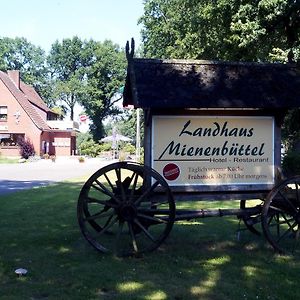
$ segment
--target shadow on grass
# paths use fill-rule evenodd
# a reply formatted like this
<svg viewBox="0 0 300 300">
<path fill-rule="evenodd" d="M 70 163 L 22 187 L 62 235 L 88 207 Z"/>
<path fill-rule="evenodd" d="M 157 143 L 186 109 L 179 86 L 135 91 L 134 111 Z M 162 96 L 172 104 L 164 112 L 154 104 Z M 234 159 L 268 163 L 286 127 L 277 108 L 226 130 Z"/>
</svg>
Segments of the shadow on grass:
<svg viewBox="0 0 300 300">
<path fill-rule="evenodd" d="M 237 241 L 236 234 L 239 222 L 235 217 L 203 219 L 191 222 L 182 222 L 175 224 L 171 234 L 161 248 L 140 258 L 118 258 L 96 252 L 83 238 L 77 225 L 76 210 L 76 202 L 83 182 L 67 182 L 45 187 L 1 196 L 0 223 L 1 242 L 0 247 L 0 284 L 1 292 L 0 299 L 211 299 L 296 299 L 300 291 L 297 278 L 300 270 L 300 263 L 293 257 L 275 255 L 265 242 L 263 237 L 258 237 L 247 231 L 243 231 L 241 239 Z M 20 267 L 28 269 L 28 276 L 18 278 L 13 271 Z"/>
</svg>

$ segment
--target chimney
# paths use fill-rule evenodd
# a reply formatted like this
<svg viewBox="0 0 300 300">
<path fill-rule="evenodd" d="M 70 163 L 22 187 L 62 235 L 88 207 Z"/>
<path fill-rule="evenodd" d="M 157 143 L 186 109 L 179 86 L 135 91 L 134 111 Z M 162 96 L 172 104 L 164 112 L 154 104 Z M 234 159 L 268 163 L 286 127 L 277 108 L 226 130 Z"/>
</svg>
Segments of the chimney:
<svg viewBox="0 0 300 300">
<path fill-rule="evenodd" d="M 14 83 L 19 90 L 20 88 L 20 71 L 18 70 L 7 70 L 7 73 L 9 77 Z"/>
</svg>

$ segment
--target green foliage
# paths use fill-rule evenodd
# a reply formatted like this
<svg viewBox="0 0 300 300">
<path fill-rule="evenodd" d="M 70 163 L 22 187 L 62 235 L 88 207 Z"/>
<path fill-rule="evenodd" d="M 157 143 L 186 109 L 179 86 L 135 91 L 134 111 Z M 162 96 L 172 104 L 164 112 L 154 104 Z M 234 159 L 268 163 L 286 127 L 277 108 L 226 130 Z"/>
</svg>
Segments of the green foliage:
<svg viewBox="0 0 300 300">
<path fill-rule="evenodd" d="M 48 63 L 51 70 L 54 81 L 53 85 L 54 85 L 53 97 L 62 101 L 70 112 L 70 119 L 74 120 L 74 107 L 76 103 L 80 103 L 84 89 L 84 82 L 85 68 L 88 64 L 85 52 L 87 43 L 82 41 L 76 36 L 71 39 L 63 39 L 61 43 L 57 41 L 52 45 L 50 53 L 48 57 Z"/>
<path fill-rule="evenodd" d="M 126 62 L 124 52 L 118 46 L 110 41 L 101 42 L 89 41 L 82 41 L 77 37 L 70 39 L 64 39 L 60 44 L 58 41 L 53 44 L 48 60 L 54 79 L 54 97 L 63 101 L 63 104 L 69 109 L 72 120 L 74 107 L 76 103 L 81 104 L 84 108 L 86 113 L 92 121 L 91 129 L 95 142 L 104 136 L 103 121 L 107 116 L 119 112 L 113 106 L 114 102 L 121 97 L 118 92 L 124 84 L 126 69 Z"/>
<path fill-rule="evenodd" d="M 0 164 L 15 164 L 19 163 L 19 159 L 7 157 L 4 157 L 0 156 Z"/>
<path fill-rule="evenodd" d="M 140 18 L 140 22 L 143 26 L 142 36 L 144 43 L 144 49 L 146 57 L 171 58 L 207 59 L 266 61 L 275 60 L 286 61 L 299 60 L 300 38 L 300 1 L 278 0 L 260 0 L 256 1 L 248 0 L 243 1 L 235 0 L 202 1 L 190 0 L 145 0 L 144 15 Z"/>
<path fill-rule="evenodd" d="M 284 124 L 282 131 L 282 137 L 283 141 L 287 148 L 291 150 L 293 149 L 300 138 L 300 109 L 299 108 L 295 109 L 289 110 L 285 117 Z"/>
<path fill-rule="evenodd" d="M 132 139 L 133 143 L 137 142 L 136 141 L 137 123 L 137 111 L 136 109 L 133 109 L 129 110 L 124 110 L 123 114 L 118 115 L 116 119 L 112 122 L 108 124 L 107 124 L 105 129 L 108 135 L 112 134 L 112 128 L 115 127 L 116 131 L 121 134 Z M 144 121 L 143 112 L 140 108 L 139 112 L 140 114 L 140 129 L 141 141 L 143 141 L 144 137 Z"/>
<path fill-rule="evenodd" d="M 79 148 L 80 144 L 84 142 L 86 142 L 90 140 L 92 140 L 92 135 L 88 132 L 86 132 L 84 133 L 81 132 L 77 134 L 76 139 L 76 148 Z"/>
<path fill-rule="evenodd" d="M 121 148 L 123 150 L 121 151 L 127 152 L 131 154 L 135 154 L 135 146 L 131 145 L 133 144 L 127 143 Z"/>
<path fill-rule="evenodd" d="M 95 157 L 102 151 L 100 145 L 93 141 L 92 135 L 89 133 L 81 133 L 77 135 L 76 143 L 77 145 L 76 146 L 79 151 L 80 156 L 81 155 L 85 155 L 93 157 Z"/>
<path fill-rule="evenodd" d="M 49 81 L 47 68 L 45 63 L 46 59 L 46 54 L 41 48 L 34 45 L 29 42 L 24 38 L 16 37 L 18 38 L 12 38 L 4 37 L 0 39 L 0 70 L 4 71 L 11 70 L 20 70 L 21 74 L 21 79 L 28 84 L 33 85 L 36 90 L 43 96 L 47 96 L 50 92 Z"/>
<path fill-rule="evenodd" d="M 80 155 L 85 155 L 93 157 L 97 157 L 102 152 L 111 150 L 111 143 L 102 143 L 100 144 L 95 142 L 91 133 L 81 133 L 77 135 L 76 144 L 78 150 Z"/>
<path fill-rule="evenodd" d="M 97 157 L 101 151 L 101 146 L 93 141 L 94 140 L 88 140 L 90 141 L 85 141 L 80 144 L 78 150 L 79 148 L 80 155 L 86 155 L 92 157 Z"/>
<path fill-rule="evenodd" d="M 63 81 L 69 80 L 80 68 L 85 66 L 85 61 L 83 53 L 85 48 L 85 42 L 82 42 L 81 39 L 76 36 L 75 37 L 63 39 L 61 43 L 57 41 L 52 45 L 50 53 L 48 57 L 48 63 L 53 73 L 54 77 Z"/>
<path fill-rule="evenodd" d="M 283 159 L 282 165 L 283 173 L 287 176 L 299 175 L 300 173 L 300 152 L 296 150 L 291 150 L 287 152 Z"/>
<path fill-rule="evenodd" d="M 106 152 L 111 150 L 112 148 L 112 143 L 101 143 L 99 148 L 101 152 Z"/>
<path fill-rule="evenodd" d="M 64 107 L 60 106 L 55 106 L 54 108 L 53 106 L 51 110 L 58 115 L 58 119 L 60 120 L 64 120 L 62 119 L 64 118 L 66 114 L 66 109 L 65 111 Z"/>
<path fill-rule="evenodd" d="M 118 46 L 110 41 L 98 42 L 90 41 L 88 46 L 93 54 L 93 62 L 86 70 L 86 86 L 82 101 L 82 104 L 93 123 L 91 130 L 95 141 L 101 139 L 104 135 L 103 120 L 109 115 L 113 115 L 120 112 L 113 106 L 116 101 L 120 100 L 121 96 L 119 92 L 124 83 L 126 71 L 126 61 L 124 53 Z"/>
</svg>

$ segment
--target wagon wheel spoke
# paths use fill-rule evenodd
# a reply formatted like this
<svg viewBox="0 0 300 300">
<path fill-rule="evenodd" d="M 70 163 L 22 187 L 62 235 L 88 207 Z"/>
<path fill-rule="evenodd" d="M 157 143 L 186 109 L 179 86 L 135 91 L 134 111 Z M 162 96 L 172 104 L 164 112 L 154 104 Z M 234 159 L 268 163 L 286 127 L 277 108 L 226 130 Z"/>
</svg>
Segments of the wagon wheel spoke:
<svg viewBox="0 0 300 300">
<path fill-rule="evenodd" d="M 110 197 L 116 201 L 116 202 L 120 202 L 120 201 L 107 187 L 98 180 L 96 178 L 95 183 L 96 181 L 97 185 L 93 183 L 91 186 L 97 190 Z"/>
<path fill-rule="evenodd" d="M 289 226 L 287 230 L 282 234 L 280 235 L 279 233 L 279 236 L 277 240 L 277 242 L 280 242 L 283 238 L 287 236 L 288 233 L 292 233 L 290 232 L 294 229 L 293 228 L 297 226 L 297 225 L 296 221 L 293 225 Z"/>
<path fill-rule="evenodd" d="M 106 181 L 109 185 L 112 191 L 114 188 L 114 187 L 112 183 L 106 173 L 102 174 L 104 175 Z"/>
<path fill-rule="evenodd" d="M 272 216 L 268 218 L 268 220 L 267 225 L 268 223 L 269 227 L 275 215 L 272 215 Z"/>
<path fill-rule="evenodd" d="M 92 215 L 87 216 L 89 217 L 84 218 L 84 221 L 88 221 L 95 220 L 101 218 L 112 217 L 114 214 L 114 212 L 111 212 L 103 213 L 103 211 L 100 212 Z"/>
<path fill-rule="evenodd" d="M 289 206 L 293 209 L 295 213 L 297 213 L 297 209 L 287 197 L 283 194 L 281 190 L 280 190 L 278 194 L 284 199 Z"/>
<path fill-rule="evenodd" d="M 109 217 L 102 229 L 100 233 L 98 233 L 98 236 L 103 235 L 101 234 L 107 233 L 107 232 L 118 220 L 117 216 L 116 218 L 115 216 L 114 220 L 112 215 L 111 217 Z"/>
<path fill-rule="evenodd" d="M 132 199 L 136 192 L 137 186 L 137 184 L 139 176 L 137 173 L 134 173 L 131 178 L 130 182 L 132 182 L 134 176 L 134 178 L 133 185 L 131 190 L 130 197 Z"/>
<path fill-rule="evenodd" d="M 128 223 L 129 231 L 130 232 L 131 240 L 134 252 L 137 253 L 138 251 L 137 243 L 134 231 L 133 230 L 132 225 L 129 221 Z"/>
<path fill-rule="evenodd" d="M 93 203 L 102 205 L 106 207 L 112 208 L 116 208 L 117 206 L 118 205 L 110 201 L 97 199 L 89 197 L 88 196 L 88 201 L 89 203 Z"/>
<path fill-rule="evenodd" d="M 283 213 L 284 211 L 284 209 L 279 208 L 275 206 L 270 205 L 270 212 L 273 212 L 271 211 L 278 213 Z"/>
<path fill-rule="evenodd" d="M 135 218 L 134 223 L 138 225 L 138 227 L 142 229 L 142 230 L 149 239 L 153 242 L 155 242 L 155 239 L 147 229 L 136 219 Z"/>
<path fill-rule="evenodd" d="M 120 188 L 121 192 L 121 196 L 123 202 L 124 200 L 125 202 L 126 198 L 125 192 L 121 176 L 121 170 L 120 168 L 116 168 L 115 171 L 117 178 L 117 187 Z"/>
<path fill-rule="evenodd" d="M 259 215 L 243 216 L 242 219 L 247 229 L 254 234 L 259 235 L 261 235 L 261 214 L 257 214 Z M 259 206 L 256 201 L 246 200 L 241 200 L 240 203 L 240 208 L 243 209 L 251 207 L 260 207 L 262 206 L 260 202 Z"/>
<path fill-rule="evenodd" d="M 159 184 L 159 181 L 156 181 L 153 185 L 146 190 L 135 202 L 136 205 L 138 205 L 148 197 L 149 197 L 149 196 Z"/>
<path fill-rule="evenodd" d="M 280 232 L 280 225 L 286 223 L 284 222 L 281 223 L 279 220 L 279 214 L 277 213 L 275 217 L 276 221 L 276 226 L 277 236 L 279 236 Z"/>
<path fill-rule="evenodd" d="M 168 221 L 168 220 L 163 218 L 163 217 L 160 218 L 155 216 L 151 216 L 139 213 L 138 213 L 137 217 L 138 216 L 139 218 L 146 219 L 155 223 L 167 223 Z"/>
<path fill-rule="evenodd" d="M 283 225 L 287 224 L 288 226 L 288 230 L 290 230 L 298 223 L 294 222 L 294 224 L 289 223 L 294 220 L 292 219 L 294 218 L 289 218 L 289 219 L 283 214 L 281 214 L 281 215 L 283 219 L 284 220 L 280 221 L 280 216 L 279 214 L 275 214 L 276 218 L 273 218 L 269 220 L 271 221 L 275 219 L 275 222 L 273 223 L 269 222 L 269 228 L 276 227 L 277 236 L 281 235 L 280 234 L 280 226 Z"/>
<path fill-rule="evenodd" d="M 292 226 L 290 223 L 290 221 L 293 221 L 295 219 L 291 218 L 287 218 L 285 214 L 281 214 L 281 215 L 285 222 L 289 227 L 293 227 Z M 296 221 L 295 224 L 297 224 Z M 279 220 L 279 215 L 278 218 Z"/>
<path fill-rule="evenodd" d="M 118 250 L 120 238 L 122 234 L 124 226 L 124 221 L 120 221 L 119 224 L 117 233 L 116 238 L 114 243 L 113 252 L 113 253 L 118 254 Z"/>
<path fill-rule="evenodd" d="M 279 219 L 275 222 L 277 223 L 273 223 L 269 222 L 269 227 L 277 227 L 279 225 L 289 224 L 286 220 L 282 221 L 279 221 Z M 292 218 L 288 220 L 290 221 L 294 220 L 292 219 Z M 274 219 L 275 218 L 272 218 L 272 222 Z"/>
<path fill-rule="evenodd" d="M 154 170 L 149 167 L 143 166 L 135 163 L 119 162 L 104 167 L 93 174 L 84 185 L 80 193 L 78 201 L 77 210 L 78 221 L 82 234 L 91 245 L 100 252 L 105 252 L 114 253 L 119 256 L 137 255 L 154 250 L 166 239 L 169 234 L 175 219 L 175 204 L 171 191 L 163 177 Z M 159 194 L 157 188 L 159 185 Z"/>
<path fill-rule="evenodd" d="M 262 213 L 262 225 L 264 233 L 268 241 L 273 247 L 277 251 L 280 253 L 291 254 L 300 254 L 299 239 L 299 226 L 300 222 L 299 201 L 299 192 L 300 176 L 296 176 L 282 182 L 273 188 L 265 201 Z"/>
</svg>

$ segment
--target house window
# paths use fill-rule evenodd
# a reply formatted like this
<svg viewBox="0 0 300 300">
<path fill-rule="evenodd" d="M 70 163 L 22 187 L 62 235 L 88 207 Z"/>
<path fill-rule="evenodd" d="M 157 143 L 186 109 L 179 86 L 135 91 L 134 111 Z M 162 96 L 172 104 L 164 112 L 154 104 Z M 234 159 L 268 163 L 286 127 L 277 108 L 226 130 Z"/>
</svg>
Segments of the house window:
<svg viewBox="0 0 300 300">
<path fill-rule="evenodd" d="M 24 139 L 25 135 L 26 134 L 9 133 L 5 133 L 1 134 L 0 132 L 0 146 L 5 148 L 6 147 L 16 147 L 18 146 L 18 142 L 20 139 Z"/>
<path fill-rule="evenodd" d="M 7 106 L 0 106 L 0 121 L 7 121 Z"/>
</svg>

